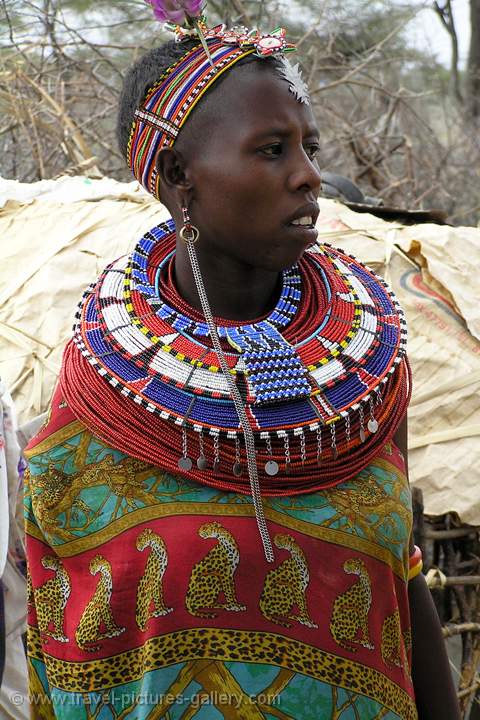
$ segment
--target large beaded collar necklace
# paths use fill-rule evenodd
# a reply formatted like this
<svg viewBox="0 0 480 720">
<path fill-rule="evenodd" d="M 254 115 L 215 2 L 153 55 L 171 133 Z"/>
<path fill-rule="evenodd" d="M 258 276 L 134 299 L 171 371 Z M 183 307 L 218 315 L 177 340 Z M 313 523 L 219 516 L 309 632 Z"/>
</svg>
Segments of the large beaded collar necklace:
<svg viewBox="0 0 480 720">
<path fill-rule="evenodd" d="M 404 414 L 409 395 L 409 372 L 405 357 L 406 325 L 401 308 L 385 282 L 351 256 L 323 243 L 305 254 L 298 265 L 284 272 L 279 302 L 267 317 L 245 324 L 218 321 L 227 366 L 245 402 L 245 411 L 255 439 L 255 451 L 262 495 L 274 495 L 307 492 L 336 484 L 356 475 L 392 436 Z M 167 268 L 174 254 L 175 234 L 172 220 L 148 231 L 131 254 L 114 262 L 84 294 L 74 327 L 74 344 L 67 348 L 62 381 L 65 397 L 75 414 L 98 435 L 128 453 L 190 478 L 225 489 L 249 493 L 248 455 L 235 405 L 202 316 L 182 304 L 168 278 Z"/>
</svg>

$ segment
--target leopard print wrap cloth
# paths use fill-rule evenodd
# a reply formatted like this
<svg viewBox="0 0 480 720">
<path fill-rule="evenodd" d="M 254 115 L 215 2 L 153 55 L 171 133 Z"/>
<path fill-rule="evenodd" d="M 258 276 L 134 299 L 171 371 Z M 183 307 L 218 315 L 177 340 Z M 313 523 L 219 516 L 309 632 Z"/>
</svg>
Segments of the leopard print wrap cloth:
<svg viewBox="0 0 480 720">
<path fill-rule="evenodd" d="M 386 445 L 379 456 L 354 479 L 333 488 L 301 496 L 265 498 L 265 511 L 275 548 L 275 564 L 267 564 L 250 521 L 254 512 L 249 496 L 216 490 L 164 472 L 107 446 L 76 420 L 57 390 L 48 422 L 29 446 L 25 502 L 29 580 L 28 646 L 32 718 L 179 720 L 194 717 L 198 720 L 292 718 L 415 720 L 417 715 L 410 671 L 410 627 L 407 596 L 408 544 L 411 527 L 411 499 L 400 453 L 394 445 Z"/>
</svg>

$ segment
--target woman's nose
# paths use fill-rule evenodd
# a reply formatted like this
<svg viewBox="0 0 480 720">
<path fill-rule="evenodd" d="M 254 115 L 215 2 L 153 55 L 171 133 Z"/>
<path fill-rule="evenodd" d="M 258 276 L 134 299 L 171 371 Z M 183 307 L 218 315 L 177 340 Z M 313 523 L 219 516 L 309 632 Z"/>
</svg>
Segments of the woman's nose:
<svg viewBox="0 0 480 720">
<path fill-rule="evenodd" d="M 303 189 L 307 189 L 313 191 L 317 196 L 320 192 L 321 184 L 321 174 L 316 160 L 311 158 L 303 147 L 296 155 L 294 164 L 289 175 L 289 189 L 295 191 Z"/>
</svg>

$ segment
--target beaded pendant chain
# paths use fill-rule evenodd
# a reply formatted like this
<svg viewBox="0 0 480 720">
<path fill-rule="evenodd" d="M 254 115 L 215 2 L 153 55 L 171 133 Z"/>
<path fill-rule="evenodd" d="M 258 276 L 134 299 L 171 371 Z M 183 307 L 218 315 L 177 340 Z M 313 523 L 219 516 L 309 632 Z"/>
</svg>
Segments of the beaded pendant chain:
<svg viewBox="0 0 480 720">
<path fill-rule="evenodd" d="M 228 384 L 231 396 L 235 406 L 243 433 L 245 442 L 247 465 L 256 519 L 267 562 L 274 562 L 273 548 L 266 522 L 260 490 L 254 436 L 246 413 L 244 404 L 239 391 L 232 377 L 222 349 L 205 289 L 194 246 L 194 240 L 186 235 L 185 240 L 195 282 L 202 308 L 208 327 L 210 336 L 219 361 L 222 372 Z"/>
</svg>

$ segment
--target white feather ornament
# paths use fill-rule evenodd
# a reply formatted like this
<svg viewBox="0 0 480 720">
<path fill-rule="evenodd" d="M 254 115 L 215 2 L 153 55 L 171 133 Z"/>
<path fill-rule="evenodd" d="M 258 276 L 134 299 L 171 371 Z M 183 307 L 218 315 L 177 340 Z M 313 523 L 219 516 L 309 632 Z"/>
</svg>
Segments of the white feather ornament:
<svg viewBox="0 0 480 720">
<path fill-rule="evenodd" d="M 296 99 L 300 102 L 309 105 L 310 103 L 309 91 L 307 86 L 303 79 L 299 64 L 293 65 L 285 58 L 280 59 L 281 64 L 278 70 L 283 79 L 284 79 L 289 83 L 290 91 L 294 94 Z"/>
</svg>

